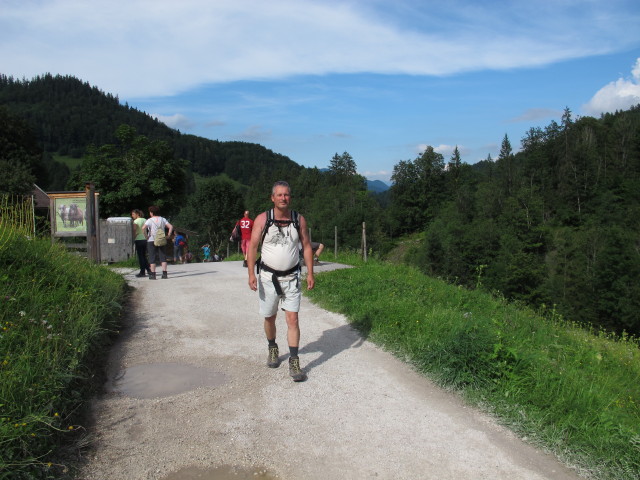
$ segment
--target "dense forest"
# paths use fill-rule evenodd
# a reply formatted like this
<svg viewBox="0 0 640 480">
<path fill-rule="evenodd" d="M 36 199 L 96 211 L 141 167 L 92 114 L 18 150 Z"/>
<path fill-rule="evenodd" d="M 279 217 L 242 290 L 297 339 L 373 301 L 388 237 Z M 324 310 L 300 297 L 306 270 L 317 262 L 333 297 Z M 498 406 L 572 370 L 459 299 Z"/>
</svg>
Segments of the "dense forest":
<svg viewBox="0 0 640 480">
<path fill-rule="evenodd" d="M 149 139 L 166 142 L 175 157 L 187 161 L 192 172 L 206 176 L 213 176 L 225 173 L 244 184 L 249 184 L 266 169 L 279 168 L 297 171 L 301 167 L 287 157 L 276 153 L 260 145 L 242 142 L 222 142 L 180 133 L 147 114 L 127 105 L 121 105 L 117 96 L 105 93 L 74 77 L 46 74 L 29 81 L 17 80 L 5 75 L 0 75 L 0 105 L 6 106 L 11 112 L 23 118 L 30 127 L 44 152 L 82 158 L 90 145 L 100 146 L 116 142 L 116 129 L 123 124 L 127 124 Z M 64 188 L 66 180 L 53 186 L 60 189 Z M 58 164 L 52 170 L 65 168 Z M 45 159 L 48 164 L 53 159 Z"/>
<path fill-rule="evenodd" d="M 597 118 L 576 117 L 566 108 L 560 124 L 553 122 L 545 128 L 531 128 L 521 140 L 521 148 L 514 154 L 510 139 L 505 135 L 499 156 L 471 165 L 465 163 L 457 149 L 447 160 L 430 146 L 416 158 L 399 162 L 394 168 L 391 190 L 382 194 L 368 193 L 365 179 L 357 174 L 356 161 L 346 152 L 327 159 L 327 171 L 302 167 L 292 160 L 256 144 L 210 140 L 178 132 L 76 78 L 46 75 L 29 81 L 0 76 L 0 168 L 13 173 L 0 182 L 0 192 L 24 192 L 33 180 L 46 190 L 77 189 L 90 179 L 101 190 L 102 214 L 119 215 L 154 202 L 162 206 L 174 222 L 201 233 L 215 245 L 221 245 L 243 207 L 255 214 L 269 206 L 269 190 L 274 180 L 287 179 L 293 187 L 295 207 L 306 215 L 314 238 L 333 248 L 336 228 L 339 247 L 360 248 L 362 223 L 367 222 L 367 247 L 382 257 L 402 240 L 413 240 L 404 260 L 433 275 L 470 288 L 483 288 L 573 321 L 616 331 L 640 335 L 640 106 Z M 82 158 L 81 164 L 74 172 L 53 159 L 56 154 Z"/>
</svg>

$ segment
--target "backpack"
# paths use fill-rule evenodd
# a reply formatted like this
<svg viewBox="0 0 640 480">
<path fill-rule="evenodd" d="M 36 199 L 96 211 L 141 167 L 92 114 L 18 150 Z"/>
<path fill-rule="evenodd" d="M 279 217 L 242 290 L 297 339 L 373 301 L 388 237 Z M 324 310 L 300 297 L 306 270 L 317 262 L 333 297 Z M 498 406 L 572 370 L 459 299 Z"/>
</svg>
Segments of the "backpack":
<svg viewBox="0 0 640 480">
<path fill-rule="evenodd" d="M 266 212 L 267 216 L 265 226 L 263 230 L 260 244 L 262 244 L 270 227 L 275 223 L 274 213 L 274 209 L 271 209 Z M 300 230 L 299 215 L 297 211 L 291 209 L 291 220 L 279 221 L 282 223 L 293 224 L 296 229 L 298 233 L 298 237 L 300 238 Z"/>
<path fill-rule="evenodd" d="M 239 242 L 242 238 L 239 224 L 236 224 L 232 232 L 230 239 L 233 242 Z"/>
<path fill-rule="evenodd" d="M 156 230 L 156 232 L 154 238 L 154 245 L 157 246 L 165 246 L 167 243 L 165 231 L 165 226 L 163 221 L 161 220 L 159 225 Z"/>
</svg>

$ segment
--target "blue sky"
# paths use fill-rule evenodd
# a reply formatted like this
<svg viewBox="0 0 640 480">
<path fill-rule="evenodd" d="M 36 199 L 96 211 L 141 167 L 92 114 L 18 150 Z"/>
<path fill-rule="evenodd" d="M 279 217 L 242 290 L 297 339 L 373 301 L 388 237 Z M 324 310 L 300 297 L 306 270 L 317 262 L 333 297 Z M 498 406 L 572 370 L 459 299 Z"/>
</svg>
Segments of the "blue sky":
<svg viewBox="0 0 640 480">
<path fill-rule="evenodd" d="M 389 182 L 395 163 L 414 159 L 430 144 L 448 160 L 456 144 L 466 164 L 497 156 L 505 133 L 516 151 L 529 128 L 559 121 L 565 106 L 576 116 L 595 115 L 640 103 L 640 2 L 634 0 L 475 1 L 387 0 L 321 1 L 299 0 L 183 0 L 179 2 L 160 0 L 0 0 L 0 72 L 18 78 L 30 78 L 45 73 L 73 75 L 182 131 L 221 141 L 234 140 L 258 143 L 305 166 L 326 167 L 334 153 L 349 152 L 366 178 Z"/>
</svg>

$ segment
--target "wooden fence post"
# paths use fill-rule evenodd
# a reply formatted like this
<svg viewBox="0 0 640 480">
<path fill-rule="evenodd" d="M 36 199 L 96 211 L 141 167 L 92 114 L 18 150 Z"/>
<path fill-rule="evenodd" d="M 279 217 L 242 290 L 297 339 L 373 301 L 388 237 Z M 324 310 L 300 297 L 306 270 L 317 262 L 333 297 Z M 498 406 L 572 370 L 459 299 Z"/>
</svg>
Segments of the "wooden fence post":
<svg viewBox="0 0 640 480">
<path fill-rule="evenodd" d="M 87 236 L 87 258 L 96 263 L 100 263 L 100 253 L 97 228 L 96 226 L 98 219 L 96 218 L 95 203 L 95 188 L 93 183 L 85 183 L 86 203 Z"/>
<path fill-rule="evenodd" d="M 367 261 L 367 251 L 366 232 L 366 226 L 365 222 L 363 222 L 362 227 L 362 236 L 363 254 L 363 258 L 366 263 Z"/>
</svg>

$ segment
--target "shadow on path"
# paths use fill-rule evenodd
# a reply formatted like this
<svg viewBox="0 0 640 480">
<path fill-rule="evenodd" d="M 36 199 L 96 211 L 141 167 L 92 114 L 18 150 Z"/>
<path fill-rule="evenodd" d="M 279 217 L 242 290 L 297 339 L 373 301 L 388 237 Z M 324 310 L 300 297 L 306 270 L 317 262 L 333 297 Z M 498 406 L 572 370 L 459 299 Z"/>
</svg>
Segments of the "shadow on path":
<svg viewBox="0 0 640 480">
<path fill-rule="evenodd" d="M 309 353 L 320 352 L 321 356 L 306 365 L 304 370 L 310 370 L 322 364 L 339 353 L 347 349 L 360 347 L 365 339 L 353 328 L 349 325 L 343 325 L 329 330 L 325 330 L 319 339 L 306 345 L 300 349 L 300 353 Z"/>
</svg>

